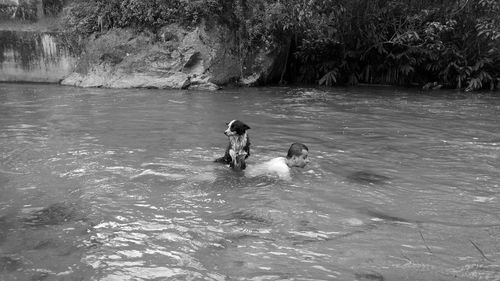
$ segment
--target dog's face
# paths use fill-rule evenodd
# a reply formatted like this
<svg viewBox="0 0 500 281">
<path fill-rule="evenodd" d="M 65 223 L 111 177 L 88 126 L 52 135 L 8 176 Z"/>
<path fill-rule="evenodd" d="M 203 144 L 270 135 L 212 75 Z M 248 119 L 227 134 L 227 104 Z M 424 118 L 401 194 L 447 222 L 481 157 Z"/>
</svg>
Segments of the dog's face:
<svg viewBox="0 0 500 281">
<path fill-rule="evenodd" d="M 250 127 L 244 123 L 238 120 L 232 120 L 231 122 L 227 123 L 227 128 L 224 132 L 225 135 L 228 136 L 241 135 L 245 134 L 246 130 L 250 129 Z"/>
</svg>

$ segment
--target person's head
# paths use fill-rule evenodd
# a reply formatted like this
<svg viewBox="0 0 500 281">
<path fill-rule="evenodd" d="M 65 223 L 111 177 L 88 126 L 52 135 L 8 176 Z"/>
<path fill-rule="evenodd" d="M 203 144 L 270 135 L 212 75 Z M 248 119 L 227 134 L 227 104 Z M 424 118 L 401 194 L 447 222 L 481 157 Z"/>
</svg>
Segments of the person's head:
<svg viewBox="0 0 500 281">
<path fill-rule="evenodd" d="M 302 168 L 304 167 L 310 162 L 308 158 L 308 151 L 309 151 L 307 146 L 301 143 L 293 143 L 290 147 L 287 154 L 287 158 L 286 156 L 288 166 L 293 167 L 298 167 Z"/>
</svg>

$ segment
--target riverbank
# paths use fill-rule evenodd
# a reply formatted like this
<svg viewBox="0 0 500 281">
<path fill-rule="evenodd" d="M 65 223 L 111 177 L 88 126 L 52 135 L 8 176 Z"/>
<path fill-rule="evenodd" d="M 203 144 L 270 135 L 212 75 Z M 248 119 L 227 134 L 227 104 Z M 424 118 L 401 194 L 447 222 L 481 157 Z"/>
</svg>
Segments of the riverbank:
<svg viewBox="0 0 500 281">
<path fill-rule="evenodd" d="M 71 37 L 78 37 L 78 62 L 66 83 L 84 87 L 199 87 L 214 88 L 231 84 L 246 85 L 293 84 L 317 84 L 328 87 L 365 83 L 417 87 L 432 90 L 443 88 L 471 91 L 500 89 L 500 18 L 500 5 L 494 1 L 453 1 L 447 4 L 424 1 L 404 5 L 393 0 L 381 5 L 365 0 L 342 3 L 327 0 L 312 6 L 308 1 L 302 3 L 261 0 L 235 1 L 219 1 L 203 0 L 191 1 L 175 0 L 164 2 L 108 0 L 51 1 L 25 0 L 8 2 L 19 6 L 9 9 L 11 17 L 27 18 L 26 13 L 42 20 L 48 15 L 61 17 L 65 21 L 64 31 Z M 126 42 L 126 38 L 137 41 L 144 40 L 140 50 Z M 113 52 L 106 52 L 101 46 L 110 45 Z M 36 32 L 37 27 L 21 27 Z M 162 32 L 170 28 L 177 32 Z M 119 51 L 133 49 L 134 53 Z"/>
<path fill-rule="evenodd" d="M 127 88 L 155 88 L 200 89 L 215 90 L 226 85 L 252 85 L 269 82 L 280 72 L 275 70 L 280 59 L 285 55 L 282 51 L 257 49 L 249 57 L 243 57 L 239 50 L 235 31 L 223 25 L 208 25 L 202 23 L 195 27 L 189 28 L 176 24 L 166 25 L 155 33 L 148 31 L 140 31 L 129 28 L 116 28 L 100 33 L 93 34 L 83 39 L 63 30 L 57 18 L 44 18 L 36 22 L 13 20 L 0 22 L 0 81 L 14 82 L 49 82 L 82 87 Z"/>
</svg>

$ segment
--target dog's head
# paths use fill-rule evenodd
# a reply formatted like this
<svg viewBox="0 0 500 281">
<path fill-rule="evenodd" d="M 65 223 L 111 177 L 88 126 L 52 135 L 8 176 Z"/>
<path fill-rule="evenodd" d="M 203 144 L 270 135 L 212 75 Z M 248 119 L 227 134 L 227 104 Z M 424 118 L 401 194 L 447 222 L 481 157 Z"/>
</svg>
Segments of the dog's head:
<svg viewBox="0 0 500 281">
<path fill-rule="evenodd" d="M 224 132 L 225 135 L 229 137 L 230 136 L 240 135 L 240 136 L 245 134 L 246 130 L 250 129 L 250 127 L 241 121 L 237 120 L 232 120 L 231 122 L 227 123 L 227 128 Z"/>
</svg>

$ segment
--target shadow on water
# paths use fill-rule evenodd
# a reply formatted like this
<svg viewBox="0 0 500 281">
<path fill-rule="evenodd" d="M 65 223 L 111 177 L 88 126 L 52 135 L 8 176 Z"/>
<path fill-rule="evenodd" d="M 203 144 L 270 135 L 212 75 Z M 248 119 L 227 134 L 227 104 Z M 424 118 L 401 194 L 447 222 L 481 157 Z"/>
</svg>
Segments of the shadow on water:
<svg viewBox="0 0 500 281">
<path fill-rule="evenodd" d="M 3 253 L 2 248 L 0 250 L 0 273 L 9 273 L 14 272 L 20 269 L 23 265 L 22 259 L 14 256 L 16 255 L 11 255 Z M 4 244 L 7 238 L 10 229 L 15 225 L 9 220 L 8 216 L 2 216 L 0 219 L 0 245 Z"/>
<path fill-rule="evenodd" d="M 423 221 L 412 220 L 388 214 L 375 210 L 365 209 L 360 210 L 365 214 L 378 220 L 381 220 L 386 222 L 401 223 L 418 223 Z"/>
<path fill-rule="evenodd" d="M 22 267 L 23 263 L 21 260 L 21 259 L 8 256 L 0 256 L 0 272 L 12 272 L 16 271 Z"/>
<path fill-rule="evenodd" d="M 388 181 L 392 179 L 391 178 L 368 171 L 359 171 L 349 174 L 346 178 L 351 181 L 362 184 L 378 185 L 382 185 L 388 183 Z"/>
<path fill-rule="evenodd" d="M 242 245 L 242 244 L 254 242 L 272 242 L 276 240 L 269 238 L 268 238 L 262 235 L 255 234 L 251 234 L 239 232 L 233 232 L 235 233 L 230 233 L 226 234 L 223 238 L 216 241 L 219 246 L 220 244 L 220 250 L 229 248 L 234 247 L 238 247 Z"/>
<path fill-rule="evenodd" d="M 24 224 L 32 226 L 57 225 L 65 224 L 71 221 L 85 221 L 86 219 L 83 213 L 80 212 L 78 206 L 75 204 L 69 203 L 63 202 L 65 203 L 56 203 L 37 211 L 31 212 L 28 216 L 21 219 Z"/>
<path fill-rule="evenodd" d="M 370 217 L 374 220 L 374 224 L 386 223 L 397 224 L 420 224 L 418 225 L 427 224 L 438 225 L 455 227 L 472 228 L 494 227 L 496 228 L 500 227 L 500 223 L 475 223 L 471 224 L 451 222 L 442 220 L 426 219 L 406 218 L 395 215 L 390 214 L 386 212 L 381 211 L 365 207 L 363 208 L 358 208 L 359 212 Z"/>
<path fill-rule="evenodd" d="M 214 171 L 214 176 L 213 180 L 210 185 L 210 187 L 216 190 L 222 190 L 236 188 L 240 188 L 244 187 L 243 181 L 245 181 L 244 172 L 240 171 L 234 171 L 224 166 L 219 166 Z"/>
<path fill-rule="evenodd" d="M 0 219 L 0 245 L 2 245 L 5 241 L 7 237 L 8 233 L 8 231 L 11 226 L 7 219 L 7 216 L 1 216 Z"/>
<path fill-rule="evenodd" d="M 235 224 L 240 225 L 251 224 L 255 224 L 263 226 L 271 226 L 274 222 L 269 218 L 264 217 L 255 213 L 253 213 L 247 210 L 238 210 L 240 211 L 235 211 L 231 213 L 228 219 L 228 220 L 238 222 Z"/>
<path fill-rule="evenodd" d="M 90 245 L 81 242 L 86 239 L 91 227 L 86 210 L 77 203 L 59 202 L 40 208 L 26 208 L 19 214 L 14 213 L 5 215 L 0 218 L 0 280 L 78 280 L 72 278 L 68 279 L 56 277 L 58 272 L 74 273 L 71 268 L 79 268 L 79 264 L 74 262 Z M 50 269 L 43 266 L 52 263 L 56 265 Z M 33 263 L 37 263 L 38 267 L 32 268 Z"/>
<path fill-rule="evenodd" d="M 2 188 L 8 183 L 9 179 L 1 173 L 4 171 L 0 170 L 0 188 Z"/>
<path fill-rule="evenodd" d="M 384 279 L 384 278 L 380 273 L 372 272 L 370 273 L 355 273 L 354 275 L 357 281 L 383 281 Z"/>
</svg>

